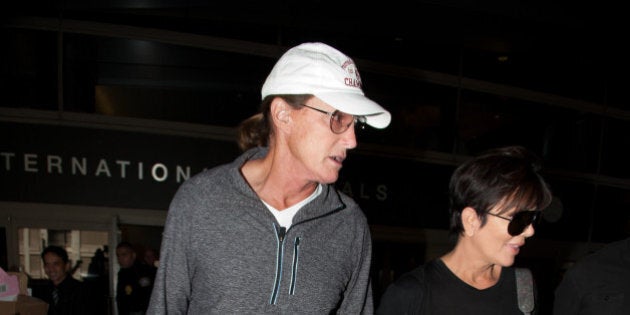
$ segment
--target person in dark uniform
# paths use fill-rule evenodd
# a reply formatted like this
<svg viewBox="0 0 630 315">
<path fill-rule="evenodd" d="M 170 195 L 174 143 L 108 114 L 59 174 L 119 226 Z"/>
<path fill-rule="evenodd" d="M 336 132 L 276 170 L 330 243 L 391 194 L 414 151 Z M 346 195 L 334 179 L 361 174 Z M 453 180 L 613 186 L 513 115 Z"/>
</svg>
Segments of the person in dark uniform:
<svg viewBox="0 0 630 315">
<path fill-rule="evenodd" d="M 154 273 L 148 266 L 137 261 L 136 257 L 136 253 L 132 245 L 128 242 L 122 242 L 117 245 L 116 252 L 118 262 L 121 267 L 117 275 L 117 285 L 116 298 L 119 315 L 142 315 L 146 313 L 151 295 L 154 278 Z"/>
<path fill-rule="evenodd" d="M 43 290 L 33 292 L 33 295 L 43 300 L 49 304 L 48 315 L 80 315 L 89 313 L 85 304 L 87 295 L 82 282 L 72 277 L 69 271 L 71 268 L 67 252 L 64 248 L 52 245 L 45 248 L 41 255 L 44 266 L 44 270 L 50 281 Z"/>
</svg>

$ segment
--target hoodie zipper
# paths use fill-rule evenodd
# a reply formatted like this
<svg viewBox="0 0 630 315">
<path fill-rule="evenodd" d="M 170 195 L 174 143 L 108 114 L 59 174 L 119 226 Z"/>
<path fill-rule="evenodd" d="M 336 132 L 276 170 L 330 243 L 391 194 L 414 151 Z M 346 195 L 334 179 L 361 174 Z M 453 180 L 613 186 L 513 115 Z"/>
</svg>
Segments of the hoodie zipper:
<svg viewBox="0 0 630 315">
<path fill-rule="evenodd" d="M 274 222 L 273 226 L 276 232 L 277 242 L 277 260 L 275 276 L 274 284 L 272 292 L 269 303 L 273 305 L 277 303 L 278 294 L 282 275 L 283 248 L 285 235 L 286 233 L 286 228 L 277 226 Z"/>
<path fill-rule="evenodd" d="M 296 237 L 294 241 L 294 249 L 292 265 L 292 269 L 291 282 L 289 292 L 290 295 L 294 295 L 297 273 L 298 264 L 299 256 L 299 252 L 300 238 Z"/>
</svg>

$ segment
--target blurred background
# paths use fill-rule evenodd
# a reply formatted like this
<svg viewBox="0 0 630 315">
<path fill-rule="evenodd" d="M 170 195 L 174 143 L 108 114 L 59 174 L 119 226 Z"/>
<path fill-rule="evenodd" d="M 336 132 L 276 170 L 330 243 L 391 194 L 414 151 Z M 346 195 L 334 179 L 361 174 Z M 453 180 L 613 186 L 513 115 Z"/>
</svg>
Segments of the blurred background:
<svg viewBox="0 0 630 315">
<path fill-rule="evenodd" d="M 358 135 L 359 147 L 350 154 L 337 186 L 357 200 L 368 217 L 374 240 L 373 279 L 376 302 L 383 289 L 403 272 L 448 250 L 447 184 L 452 170 L 467 158 L 491 147 L 518 144 L 535 151 L 544 161 L 544 172 L 555 197 L 536 233 L 517 258 L 517 264 L 533 269 L 547 310 L 553 298 L 552 292 L 563 271 L 575 260 L 609 242 L 630 236 L 630 108 L 628 95 L 627 24 L 618 7 L 604 3 L 532 3 L 525 1 L 390 1 L 371 4 L 358 1 L 237 1 L 229 2 L 157 0 L 133 1 L 26 1 L 4 4 L 1 27 L 0 176 L 0 212 L 6 220 L 0 221 L 0 262 L 3 269 L 21 269 L 36 278 L 43 277 L 39 254 L 47 244 L 65 245 L 77 266 L 76 278 L 89 278 L 88 264 L 96 251 L 106 252 L 123 239 L 134 243 L 139 251 L 160 246 L 162 227 L 170 199 L 181 182 L 204 169 L 232 160 L 239 153 L 235 140 L 235 125 L 258 111 L 261 86 L 278 57 L 288 48 L 307 41 L 325 41 L 353 58 L 361 73 L 366 95 L 392 111 L 392 124 L 385 130 L 364 129 Z M 109 259 L 109 270 L 118 270 L 115 260 Z"/>
</svg>

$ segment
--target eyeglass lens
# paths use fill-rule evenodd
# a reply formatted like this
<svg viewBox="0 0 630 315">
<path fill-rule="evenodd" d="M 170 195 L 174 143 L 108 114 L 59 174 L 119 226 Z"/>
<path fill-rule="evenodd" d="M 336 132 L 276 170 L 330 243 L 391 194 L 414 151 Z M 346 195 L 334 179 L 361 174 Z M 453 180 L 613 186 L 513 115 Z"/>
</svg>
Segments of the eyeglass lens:
<svg viewBox="0 0 630 315">
<path fill-rule="evenodd" d="M 344 113 L 337 110 L 331 113 L 305 104 L 300 104 L 303 106 L 308 108 L 330 116 L 330 128 L 333 133 L 340 134 L 346 131 L 354 121 L 355 124 L 359 124 L 362 130 L 367 117 L 364 116 L 356 116 Z"/>
<path fill-rule="evenodd" d="M 342 133 L 347 130 L 354 120 L 354 116 L 338 111 L 334 111 L 336 112 L 333 112 L 330 119 L 331 129 L 334 133 Z"/>
<path fill-rule="evenodd" d="M 531 224 L 538 223 L 538 220 L 541 216 L 541 211 L 518 211 L 512 218 L 508 226 L 508 233 L 513 236 L 519 235 Z"/>
</svg>

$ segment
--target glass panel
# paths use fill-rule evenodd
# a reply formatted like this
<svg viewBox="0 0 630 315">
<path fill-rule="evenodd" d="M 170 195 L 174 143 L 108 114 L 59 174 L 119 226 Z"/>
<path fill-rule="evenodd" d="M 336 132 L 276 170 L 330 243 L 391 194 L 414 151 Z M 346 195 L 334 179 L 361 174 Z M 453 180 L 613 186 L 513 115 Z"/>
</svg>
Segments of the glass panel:
<svg viewBox="0 0 630 315">
<path fill-rule="evenodd" d="M 596 202 L 594 202 L 593 219 L 593 228 L 592 237 L 593 241 L 607 243 L 623 239 L 630 235 L 630 207 L 630 194 L 627 190 L 611 187 L 599 186 L 597 192 Z"/>
<path fill-rule="evenodd" d="M 6 244 L 7 244 L 6 239 L 6 228 L 4 227 L 0 227 L 0 267 L 1 267 L 5 270 L 9 270 L 8 265 L 7 249 Z"/>
<path fill-rule="evenodd" d="M 458 154 L 475 154 L 484 150 L 503 145 L 522 145 L 532 150 L 545 159 L 545 167 L 556 167 L 566 170 L 589 172 L 595 173 L 597 166 L 598 150 L 601 126 L 600 120 L 597 116 L 580 113 L 576 111 L 493 95 L 468 91 L 463 91 L 462 96 L 462 104 L 457 116 Z"/>
<path fill-rule="evenodd" d="M 42 261 L 41 256 L 40 254 L 31 254 L 30 257 L 30 262 L 31 266 L 29 275 L 33 278 L 43 278 L 46 276 L 43 272 L 43 265 Z"/>
<path fill-rule="evenodd" d="M 376 129 L 368 127 L 358 133 L 359 143 L 378 143 L 407 148 L 414 148 L 450 152 L 453 145 L 453 134 L 452 127 L 457 95 L 457 89 L 450 87 L 426 83 L 413 79 L 377 74 L 364 71 L 361 76 L 364 83 L 364 91 L 367 96 L 387 108 L 392 114 L 391 124 L 385 129 Z"/>
<path fill-rule="evenodd" d="M 596 173 L 597 171 L 600 148 L 601 128 L 601 117 L 594 115 L 581 113 L 574 111 L 567 111 L 564 113 L 555 116 L 545 128 L 545 159 L 548 167 L 555 167 L 560 169 L 590 173 Z M 541 126 L 538 119 L 534 125 Z M 539 114 L 544 115 L 541 111 Z"/>
<path fill-rule="evenodd" d="M 98 37 L 73 34 L 67 34 L 64 38 L 65 47 L 64 74 L 64 110 L 94 113 L 105 115 L 157 119 L 228 126 L 234 126 L 257 111 L 260 101 L 260 89 L 274 61 L 270 58 L 170 45 L 147 41 Z"/>
<path fill-rule="evenodd" d="M 601 174 L 617 178 L 624 179 L 630 178 L 630 167 L 628 167 L 628 161 L 630 161 L 630 151 L 627 149 L 630 148 L 630 125 L 627 120 L 615 119 L 609 119 L 605 121 L 603 141 L 601 168 Z"/>
<path fill-rule="evenodd" d="M 88 269 L 97 250 L 103 251 L 106 247 L 108 243 L 109 233 L 104 231 L 85 231 L 34 229 L 27 228 L 18 228 L 20 264 L 20 269 L 23 270 L 34 279 L 41 279 L 46 278 L 41 257 L 41 253 L 46 246 L 51 245 L 56 245 L 65 248 L 68 254 L 71 266 L 74 270 L 72 274 L 76 279 L 85 279 L 88 275 Z"/>
<path fill-rule="evenodd" d="M 553 203 L 545 210 L 541 224 L 536 228 L 535 239 L 546 239 L 562 241 L 585 242 L 589 241 L 593 223 L 592 222 L 593 203 L 595 192 L 595 185 L 586 183 L 581 183 L 573 181 L 559 180 L 551 175 L 545 175 L 550 186 L 555 199 Z"/>
<path fill-rule="evenodd" d="M 107 309 L 109 292 L 108 259 L 108 253 L 107 246 L 109 238 L 109 233 L 105 231 L 73 230 L 58 230 L 18 228 L 20 269 L 29 275 L 29 286 L 33 296 L 41 298 L 47 295 L 45 291 L 49 281 L 44 269 L 41 253 L 46 246 L 53 245 L 63 247 L 68 253 L 71 268 L 69 272 L 73 277 L 84 282 L 86 290 L 89 290 L 94 298 L 90 303 L 100 304 L 99 309 Z"/>
<path fill-rule="evenodd" d="M 469 91 L 462 91 L 462 102 L 457 114 L 457 122 L 458 154 L 476 154 L 481 151 L 500 146 L 509 145 L 522 145 L 540 154 L 542 150 L 545 138 L 546 126 L 552 123 L 551 118 L 548 112 L 553 109 L 542 105 L 496 95 Z"/>
<path fill-rule="evenodd" d="M 57 110 L 57 55 L 56 32 L 50 32 L 4 28 L 0 35 L 4 47 L 0 53 L 1 60 L 0 73 L 0 83 L 3 87 L 3 100 L 0 104 L 3 107 L 9 107 L 52 110 Z"/>
<path fill-rule="evenodd" d="M 466 49 L 463 53 L 462 72 L 464 77 L 504 84 L 516 87 L 599 103 L 604 100 L 607 82 L 603 79 L 600 66 L 586 63 L 582 60 L 576 60 L 576 54 L 561 48 L 552 49 L 557 43 L 546 43 L 548 48 L 543 51 L 531 51 L 524 53 L 508 47 L 500 47 L 507 44 L 497 40 L 489 43 L 484 50 L 476 49 Z M 579 70 L 576 69 L 576 64 L 579 64 Z"/>
<path fill-rule="evenodd" d="M 441 165 L 433 165 L 410 160 L 349 154 L 336 185 L 341 191 L 354 198 L 366 215 L 370 224 L 405 227 L 447 229 L 449 221 L 448 208 L 448 181 L 453 170 L 453 166 Z M 401 173 L 407 178 L 413 178 L 413 184 L 409 185 L 407 181 L 400 181 Z"/>
</svg>

